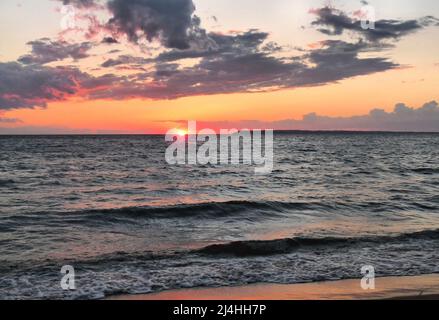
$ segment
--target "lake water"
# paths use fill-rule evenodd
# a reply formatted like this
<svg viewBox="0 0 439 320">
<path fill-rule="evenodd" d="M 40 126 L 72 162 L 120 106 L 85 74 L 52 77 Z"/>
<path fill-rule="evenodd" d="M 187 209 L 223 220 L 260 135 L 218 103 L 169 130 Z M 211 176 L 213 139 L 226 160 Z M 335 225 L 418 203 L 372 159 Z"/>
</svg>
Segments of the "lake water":
<svg viewBox="0 0 439 320">
<path fill-rule="evenodd" d="M 377 276 L 398 275 L 414 275 L 439 272 L 439 134 L 347 133 L 278 133 L 274 139 L 274 171 L 268 175 L 254 175 L 254 167 L 240 165 L 170 166 L 165 161 L 166 142 L 163 136 L 56 136 L 0 137 L 0 298 L 46 298 L 89 299 L 124 293 L 145 293 L 180 288 L 235 285 L 264 282 L 275 283 L 292 283 L 353 278 L 361 278 L 361 266 L 373 265 Z M 77 290 L 64 292 L 60 286 L 62 265 L 72 265 L 75 269 Z"/>
</svg>

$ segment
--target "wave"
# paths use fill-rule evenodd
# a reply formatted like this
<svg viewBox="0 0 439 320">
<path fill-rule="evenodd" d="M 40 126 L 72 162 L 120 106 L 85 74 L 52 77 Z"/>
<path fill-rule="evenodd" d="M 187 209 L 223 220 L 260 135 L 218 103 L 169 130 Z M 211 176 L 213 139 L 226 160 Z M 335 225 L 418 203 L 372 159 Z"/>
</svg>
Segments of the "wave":
<svg viewBox="0 0 439 320">
<path fill-rule="evenodd" d="M 438 174 L 439 172 L 439 168 L 430 168 L 427 167 L 423 168 L 417 168 L 411 169 L 412 172 L 422 174 L 429 175 Z"/>
<path fill-rule="evenodd" d="M 1 179 L 0 180 L 0 187 L 5 186 L 9 186 L 15 184 L 15 181 L 11 179 L 5 179 L 7 180 Z"/>
<path fill-rule="evenodd" d="M 118 219 L 138 219 L 136 218 L 153 219 L 184 218 L 188 217 L 197 218 L 239 217 L 243 216 L 248 219 L 260 217 L 269 218 L 282 217 L 285 213 L 298 212 L 309 210 L 317 211 L 330 210 L 334 206 L 323 204 L 315 203 L 256 201 L 230 201 L 226 202 L 210 202 L 194 204 L 185 204 L 169 206 L 147 206 L 131 207 L 108 209 L 91 209 L 75 211 L 53 212 L 42 212 L 12 215 L 8 218 L 23 222 L 27 220 L 44 222 L 51 216 L 55 218 L 61 218 L 68 222 L 82 222 L 88 220 L 96 220 L 113 222 Z M 45 217 L 44 221 L 40 217 Z"/>
<path fill-rule="evenodd" d="M 211 257 L 231 256 L 240 257 L 267 256 L 291 253 L 298 249 L 333 248 L 339 250 L 347 247 L 356 245 L 359 247 L 379 244 L 402 243 L 406 241 L 427 240 L 439 240 L 439 229 L 434 229 L 408 233 L 390 235 L 355 237 L 321 237 L 323 238 L 301 237 L 287 238 L 271 240 L 252 240 L 215 244 L 192 250 L 182 249 L 128 252 L 121 251 L 95 256 L 85 257 L 75 260 L 75 264 L 80 264 L 85 267 L 90 267 L 98 265 L 116 263 L 136 262 L 143 263 L 149 261 L 159 261 L 163 260 L 174 261 L 179 261 L 184 264 L 183 259 L 193 255 Z M 50 266 L 68 264 L 72 261 L 52 260 L 43 259 L 45 260 L 29 260 L 18 264 L 14 262 L 0 261 L 0 273 L 20 268 L 34 269 L 37 265 L 41 270 Z"/>
<path fill-rule="evenodd" d="M 211 245 L 197 249 L 189 250 L 184 249 L 174 250 L 147 251 L 127 252 L 122 251 L 106 254 L 75 259 L 74 264 L 86 268 L 94 268 L 98 266 L 112 265 L 120 263 L 126 265 L 143 265 L 147 263 L 171 263 L 173 267 L 190 265 L 193 257 L 219 258 L 226 257 L 247 258 L 279 255 L 292 253 L 296 250 L 335 249 L 335 255 L 345 252 L 348 247 L 356 246 L 359 250 L 363 248 L 383 244 L 394 244 L 398 245 L 415 241 L 434 241 L 439 240 L 439 229 L 433 229 L 409 233 L 390 235 L 355 237 L 325 237 L 321 238 L 301 237 L 287 238 L 272 240 L 258 240 L 240 241 Z M 47 259 L 35 260 L 23 261 L 0 261 L 0 274 L 19 270 L 24 271 L 37 269 L 41 272 L 57 268 L 61 265 L 72 264 L 70 260 Z"/>
<path fill-rule="evenodd" d="M 230 201 L 228 202 L 210 202 L 194 204 L 183 204 L 170 206 L 156 207 L 132 207 L 116 209 L 99 210 L 91 210 L 82 212 L 83 214 L 118 215 L 150 217 L 158 218 L 162 217 L 166 218 L 177 217 L 219 217 L 234 216 L 251 211 L 257 214 L 259 212 L 269 213 L 276 216 L 278 212 L 287 209 L 295 209 L 299 210 L 308 207 L 309 205 L 302 203 L 261 202 L 247 201 Z"/>
<path fill-rule="evenodd" d="M 214 202 L 183 204 L 164 206 L 139 206 L 103 209 L 88 209 L 73 211 L 52 211 L 36 212 L 2 215 L 7 219 L 0 227 L 5 227 L 15 224 L 38 223 L 42 224 L 61 223 L 83 224 L 108 223 L 134 223 L 140 219 L 177 219 L 181 218 L 196 219 L 237 218 L 250 221 L 259 221 L 263 219 L 276 219 L 288 217 L 295 215 L 309 215 L 318 216 L 331 214 L 349 214 L 353 211 L 371 212 L 375 213 L 380 212 L 386 213 L 403 211 L 407 208 L 397 203 L 386 203 L 366 202 L 355 204 L 336 202 L 290 202 L 268 201 L 236 201 Z M 436 210 L 437 206 L 433 203 L 412 203 L 412 205 L 423 210 Z"/>
<path fill-rule="evenodd" d="M 360 237 L 338 238 L 334 237 L 314 238 L 299 237 L 278 239 L 274 240 L 260 240 L 242 241 L 211 245 L 194 251 L 196 253 L 208 255 L 228 255 L 240 257 L 251 256 L 258 256 L 282 254 L 286 254 L 303 247 L 348 246 L 369 243 L 375 243 L 379 244 L 383 243 L 413 240 L 439 240 L 439 229 L 435 229 L 395 235 L 370 236 Z"/>
</svg>

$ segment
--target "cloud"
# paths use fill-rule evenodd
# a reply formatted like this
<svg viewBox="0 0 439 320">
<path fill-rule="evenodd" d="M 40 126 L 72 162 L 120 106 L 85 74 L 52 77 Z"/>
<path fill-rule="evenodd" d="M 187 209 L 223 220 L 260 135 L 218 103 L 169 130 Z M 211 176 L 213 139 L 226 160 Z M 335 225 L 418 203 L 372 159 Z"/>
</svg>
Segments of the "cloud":
<svg viewBox="0 0 439 320">
<path fill-rule="evenodd" d="M 101 64 L 101 67 L 106 68 L 113 67 L 121 65 L 141 66 L 149 63 L 154 60 L 146 58 L 130 56 L 131 55 L 120 55 L 118 58 L 114 59 L 109 59 L 105 61 L 105 62 Z"/>
<path fill-rule="evenodd" d="M 89 34 L 96 34 L 103 29 L 113 35 L 106 40 L 118 41 L 119 37 L 126 36 L 131 43 L 138 43 L 144 40 L 150 41 L 159 40 L 164 47 L 184 50 L 196 46 L 202 46 L 209 41 L 206 35 L 206 31 L 200 27 L 201 20 L 194 14 L 195 10 L 195 6 L 192 0 L 106 0 L 102 6 L 101 2 L 90 0 L 60 0 L 66 5 L 72 5 L 81 10 L 86 11 L 92 7 L 101 8 L 105 8 L 109 13 L 111 17 L 106 23 L 99 24 L 94 18 L 93 25 L 89 31 Z M 89 19 L 90 15 L 84 15 Z"/>
<path fill-rule="evenodd" d="M 359 18 L 349 16 L 343 11 L 327 6 L 325 7 L 311 10 L 311 12 L 317 16 L 317 19 L 312 22 L 312 25 L 322 27 L 317 30 L 328 35 L 341 35 L 346 31 L 351 31 L 359 34 L 369 41 L 379 41 L 387 39 L 391 39 L 395 40 L 419 30 L 425 27 L 436 24 L 439 20 L 434 17 L 429 16 L 416 20 L 381 20 L 375 21 L 375 28 L 363 29 L 361 25 L 361 19 Z"/>
<path fill-rule="evenodd" d="M 41 107 L 46 106 L 46 102 L 51 101 L 63 100 L 68 95 L 73 95 L 76 91 L 76 83 L 74 79 L 80 72 L 65 68 L 50 68 L 39 66 L 24 66 L 15 62 L 9 63 L 0 63 L 0 109 L 26 108 Z"/>
<path fill-rule="evenodd" d="M 82 135 L 95 134 L 99 135 L 116 134 L 144 134 L 144 131 L 118 130 L 109 130 L 105 129 L 99 130 L 84 129 L 78 128 L 72 128 L 57 126 L 33 126 L 23 125 L 25 126 L 3 127 L 0 126 L 0 135 Z"/>
<path fill-rule="evenodd" d="M 369 35 L 354 42 L 339 40 L 326 40 L 311 48 L 290 56 L 277 44 L 269 41 L 269 33 L 254 29 L 226 34 L 207 32 L 200 27 L 200 19 L 194 15 L 195 7 L 191 0 L 112 0 L 105 2 L 111 16 L 107 24 L 113 33 L 103 42 L 112 43 L 121 35 L 127 35 L 130 40 L 137 43 L 144 37 L 148 40 L 159 39 L 165 46 L 158 56 L 144 57 L 125 54 L 102 62 L 101 68 L 114 69 L 114 74 L 123 69 L 137 72 L 128 76 L 109 74 L 98 77 L 71 67 L 49 68 L 45 64 L 70 58 L 76 60 L 87 57 L 91 44 L 87 42 L 75 44 L 45 39 L 30 42 L 33 52 L 19 59 L 19 63 L 0 63 L 0 109 L 43 107 L 49 102 L 66 99 L 75 94 L 88 99 L 114 99 L 119 100 L 135 98 L 152 99 L 175 99 L 188 96 L 270 91 L 322 85 L 333 83 L 346 79 L 396 69 L 402 67 L 381 53 L 393 44 L 370 40 L 385 36 Z M 357 30 L 357 22 L 339 10 L 327 8 L 313 10 L 318 17 L 316 25 L 333 26 L 335 34 L 341 34 L 345 30 Z M 392 31 L 396 38 L 415 30 L 410 23 L 381 20 L 380 30 Z M 81 8 L 97 6 L 99 2 L 89 1 L 63 1 Z M 189 64 L 185 59 L 191 59 Z"/>
<path fill-rule="evenodd" d="M 301 120 L 292 120 L 292 119 L 269 122 L 246 120 L 234 122 L 223 121 L 209 122 L 197 122 L 198 129 L 207 128 L 221 128 L 256 129 L 260 128 L 264 129 L 287 130 L 326 130 L 331 131 L 335 130 L 344 131 L 355 130 L 366 131 L 389 131 L 412 132 L 439 132 L 439 104 L 435 101 L 430 101 L 417 109 L 402 103 L 396 104 L 393 112 L 387 112 L 382 109 L 374 109 L 367 115 L 347 117 L 332 117 L 319 115 L 315 113 L 306 114 Z M 187 124 L 187 121 L 175 121 L 181 126 Z"/>
<path fill-rule="evenodd" d="M 226 35 L 218 33 L 209 33 L 208 36 L 212 44 L 206 48 L 186 50 L 171 50 L 160 54 L 156 60 L 160 62 L 167 62 L 190 58 L 207 58 L 211 57 L 214 58 L 217 56 L 227 54 L 242 54 L 259 51 L 259 47 L 267 40 L 269 34 L 255 29 L 248 30 L 250 31 L 230 35 Z M 270 50 L 273 52 L 276 50 Z"/>
<path fill-rule="evenodd" d="M 321 42 L 322 48 L 313 50 L 306 55 L 310 62 L 316 67 L 307 68 L 302 71 L 298 79 L 292 79 L 291 86 L 305 86 L 329 83 L 352 77 L 380 72 L 401 67 L 397 64 L 390 61 L 386 58 L 377 57 L 363 58 L 359 58 L 360 53 L 373 51 L 370 46 L 362 41 L 355 43 L 349 43 L 339 40 L 327 40 Z M 374 50 L 381 50 L 379 47 Z"/>
<path fill-rule="evenodd" d="M 43 135 L 66 134 L 93 134 L 94 132 L 90 130 L 84 129 L 74 129 L 61 127 L 41 126 L 28 126 L 6 127 L 0 127 L 0 135 Z"/>
<path fill-rule="evenodd" d="M 49 67 L 38 65 L 25 65 L 15 62 L 8 62 L 6 63 L 0 63 L 0 110 L 5 110 L 21 108 L 45 107 L 48 102 L 63 101 L 76 94 L 81 91 L 86 95 L 88 91 L 97 90 L 105 90 L 116 81 L 123 83 L 123 77 L 117 77 L 110 74 L 99 77 L 94 77 L 75 68 L 69 67 Z"/>
<path fill-rule="evenodd" d="M 0 117 L 0 123 L 7 124 L 13 124 L 23 122 L 19 119 L 15 118 L 8 118 Z"/>
<path fill-rule="evenodd" d="M 107 3 L 108 8 L 113 17 L 108 21 L 108 27 L 118 34 L 123 34 L 127 36 L 129 40 L 136 43 L 143 37 L 150 41 L 156 39 L 160 39 L 165 47 L 169 48 L 186 49 L 190 48 L 191 34 L 198 26 L 198 19 L 193 17 L 195 6 L 191 0 L 112 0 Z"/>
<path fill-rule="evenodd" d="M 17 63 L 0 64 L 0 84 L 5 83 L 0 92 L 0 109 L 27 108 L 38 106 L 45 106 L 47 102 L 61 100 L 79 92 L 84 98 L 95 99 L 114 99 L 118 100 L 134 98 L 157 99 L 173 99 L 190 96 L 244 92 L 259 92 L 319 85 L 334 82 L 351 77 L 394 69 L 399 65 L 382 58 L 359 58 L 359 53 L 370 50 L 362 41 L 354 44 L 334 40 L 322 42 L 320 49 L 310 51 L 301 56 L 286 58 L 279 58 L 272 55 L 278 48 L 263 45 L 269 34 L 254 30 L 232 35 L 209 34 L 217 45 L 215 49 L 179 51 L 172 50 L 153 59 L 123 55 L 103 63 L 102 67 L 124 67 L 143 70 L 139 73 L 126 77 L 110 75 L 96 78 L 84 72 L 70 68 L 52 68 L 36 65 L 25 66 Z M 192 66 L 183 66 L 178 62 L 185 57 L 198 57 L 199 61 Z M 144 69 L 143 64 L 152 64 L 150 70 Z"/>
<path fill-rule="evenodd" d="M 173 99 L 187 96 L 230 93 L 239 92 L 259 92 L 301 87 L 321 85 L 356 76 L 364 75 L 393 69 L 400 66 L 384 58 L 360 58 L 358 54 L 372 50 L 364 41 L 353 44 L 334 40 L 322 42 L 320 49 L 310 51 L 301 56 L 286 58 L 275 57 L 276 47 L 267 48 L 264 44 L 269 34 L 255 30 L 251 30 L 243 33 L 231 35 L 209 34 L 210 38 L 217 44 L 216 48 L 204 50 L 172 50 L 161 54 L 154 60 L 156 72 L 151 72 L 134 76 L 135 83 L 127 86 L 118 86 L 110 91 L 93 93 L 91 97 L 109 99 L 123 99 L 127 96 L 131 97 L 157 99 Z M 106 61 L 103 66 L 109 67 L 129 63 L 137 64 L 140 58 L 125 56 L 115 59 Z M 195 58 L 200 59 L 193 66 L 185 67 L 179 65 L 180 59 Z M 146 84 L 141 82 L 142 79 L 149 79 Z"/>
<path fill-rule="evenodd" d="M 89 57 L 88 52 L 92 48 L 92 44 L 89 42 L 84 42 L 77 44 L 71 44 L 64 41 L 54 41 L 44 38 L 34 41 L 28 42 L 32 49 L 30 54 L 21 57 L 17 60 L 24 64 L 39 64 L 41 65 L 56 61 L 61 61 L 68 58 L 75 60 L 83 59 Z"/>
<path fill-rule="evenodd" d="M 103 38 L 102 43 L 107 44 L 115 44 L 119 43 L 115 38 L 111 37 L 104 37 L 104 40 Z"/>
<path fill-rule="evenodd" d="M 314 114 L 305 115 L 301 124 L 313 128 L 333 130 L 348 130 L 352 129 L 361 130 L 392 131 L 426 131 L 439 132 L 439 106 L 436 101 L 432 101 L 425 104 L 418 109 L 410 107 L 402 103 L 396 104 L 393 112 L 387 112 L 382 109 L 374 109 L 368 115 L 362 116 L 356 116 L 348 118 L 338 117 L 327 117 Z"/>
<path fill-rule="evenodd" d="M 79 8 L 90 8 L 95 7 L 97 6 L 97 2 L 94 0 L 59 0 L 65 5 L 71 5 L 75 6 Z"/>
</svg>

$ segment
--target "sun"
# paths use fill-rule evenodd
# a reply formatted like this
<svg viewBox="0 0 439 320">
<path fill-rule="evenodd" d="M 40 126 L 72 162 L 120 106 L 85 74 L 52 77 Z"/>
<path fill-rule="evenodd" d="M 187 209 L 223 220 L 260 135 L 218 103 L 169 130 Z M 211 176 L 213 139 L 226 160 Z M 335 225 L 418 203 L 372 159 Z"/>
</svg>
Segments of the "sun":
<svg viewBox="0 0 439 320">
<path fill-rule="evenodd" d="M 176 131 L 177 135 L 182 136 L 186 136 L 188 134 L 186 130 L 182 129 L 179 129 Z"/>
</svg>

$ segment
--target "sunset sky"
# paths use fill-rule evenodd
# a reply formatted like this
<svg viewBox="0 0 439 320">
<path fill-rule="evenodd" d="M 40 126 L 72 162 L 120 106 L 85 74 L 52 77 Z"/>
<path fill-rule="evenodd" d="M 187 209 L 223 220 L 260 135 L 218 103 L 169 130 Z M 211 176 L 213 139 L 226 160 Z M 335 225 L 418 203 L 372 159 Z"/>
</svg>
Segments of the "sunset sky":
<svg viewBox="0 0 439 320">
<path fill-rule="evenodd" d="M 375 29 L 364 30 L 360 23 L 365 1 L 244 0 L 1 0 L 0 8 L 0 133 L 161 133 L 173 127 L 184 127 L 184 120 L 198 120 L 203 127 L 262 127 L 278 129 L 378 130 L 439 131 L 439 65 L 439 2 L 435 0 L 389 0 L 369 1 L 368 5 L 375 9 L 376 17 Z"/>
</svg>

